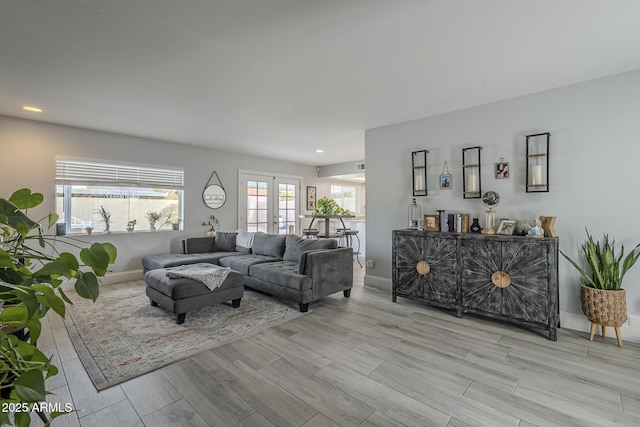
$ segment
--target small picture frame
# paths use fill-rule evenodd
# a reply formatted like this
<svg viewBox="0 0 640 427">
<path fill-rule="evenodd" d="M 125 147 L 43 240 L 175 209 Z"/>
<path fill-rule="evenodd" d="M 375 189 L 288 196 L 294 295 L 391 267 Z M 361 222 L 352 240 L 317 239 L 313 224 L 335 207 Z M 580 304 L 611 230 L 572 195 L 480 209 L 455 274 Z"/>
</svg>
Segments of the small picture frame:
<svg viewBox="0 0 640 427">
<path fill-rule="evenodd" d="M 499 227 L 497 231 L 497 234 L 504 235 L 513 235 L 515 228 L 516 221 L 514 220 L 502 220 Z"/>
<path fill-rule="evenodd" d="M 451 175 L 449 174 L 443 174 L 441 175 L 440 176 L 440 189 L 443 190 L 448 190 L 452 189 L 451 180 Z"/>
<path fill-rule="evenodd" d="M 495 178 L 498 179 L 508 179 L 510 174 L 509 167 L 509 162 L 501 161 L 499 161 L 499 162 L 495 164 Z"/>
<path fill-rule="evenodd" d="M 423 226 L 423 230 L 426 231 L 439 231 L 438 215 L 432 214 L 425 214 L 424 217 Z"/>
<path fill-rule="evenodd" d="M 307 210 L 314 210 L 316 207 L 316 187 L 314 186 L 308 186 L 306 187 L 307 195 Z"/>
</svg>

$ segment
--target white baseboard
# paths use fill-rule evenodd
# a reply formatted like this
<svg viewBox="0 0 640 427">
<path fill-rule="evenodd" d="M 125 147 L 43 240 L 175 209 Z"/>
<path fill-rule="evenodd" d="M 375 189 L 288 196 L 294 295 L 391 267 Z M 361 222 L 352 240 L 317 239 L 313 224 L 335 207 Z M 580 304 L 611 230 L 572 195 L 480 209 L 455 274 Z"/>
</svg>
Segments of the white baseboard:
<svg viewBox="0 0 640 427">
<path fill-rule="evenodd" d="M 127 281 L 143 279 L 144 278 L 143 269 L 139 269 L 135 270 L 127 271 L 115 273 L 107 273 L 101 280 L 101 285 L 108 285 L 117 283 L 121 283 Z"/>
<path fill-rule="evenodd" d="M 391 291 L 392 287 L 392 280 L 387 278 L 365 274 L 364 280 L 364 284 L 384 291 Z"/>
<path fill-rule="evenodd" d="M 566 312 L 561 312 L 560 315 L 561 323 L 561 327 L 589 333 L 591 324 L 583 314 L 578 314 Z M 628 319 L 626 323 L 621 326 L 621 333 L 623 342 L 625 341 L 640 342 L 640 316 L 632 315 L 628 315 Z M 615 337 L 615 333 L 612 328 L 608 328 L 607 335 L 609 337 Z M 597 336 L 601 333 L 600 328 L 598 328 L 596 332 Z"/>
<path fill-rule="evenodd" d="M 113 273 L 107 273 L 104 277 L 100 278 L 100 285 L 110 285 L 127 281 L 143 279 L 144 275 L 142 269 Z M 74 289 L 72 283 L 76 283 L 73 281 L 66 280 L 61 286 L 65 292 Z"/>
</svg>

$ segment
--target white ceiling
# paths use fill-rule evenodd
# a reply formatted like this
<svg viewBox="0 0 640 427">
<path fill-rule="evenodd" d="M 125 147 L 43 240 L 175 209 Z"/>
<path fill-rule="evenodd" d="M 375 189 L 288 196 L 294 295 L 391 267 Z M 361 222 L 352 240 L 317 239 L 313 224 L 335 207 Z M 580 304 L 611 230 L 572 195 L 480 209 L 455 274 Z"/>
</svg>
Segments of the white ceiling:
<svg viewBox="0 0 640 427">
<path fill-rule="evenodd" d="M 0 0 L 0 114 L 284 159 L 316 166 L 364 159 L 364 130 L 455 110 L 640 68 L 640 1 L 634 0 L 437 0 Z M 28 103 L 45 110 L 38 115 L 20 110 Z"/>
</svg>

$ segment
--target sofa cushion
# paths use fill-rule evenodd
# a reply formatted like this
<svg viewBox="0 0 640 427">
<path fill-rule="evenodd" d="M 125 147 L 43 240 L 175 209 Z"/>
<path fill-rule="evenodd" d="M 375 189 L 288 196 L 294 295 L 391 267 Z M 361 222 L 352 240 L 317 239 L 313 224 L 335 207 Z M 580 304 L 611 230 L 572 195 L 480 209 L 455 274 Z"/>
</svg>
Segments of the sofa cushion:
<svg viewBox="0 0 640 427">
<path fill-rule="evenodd" d="M 238 252 L 247 253 L 251 253 L 251 250 L 253 243 L 255 232 L 248 232 L 244 230 L 237 230 L 236 243 L 235 250 Z"/>
<path fill-rule="evenodd" d="M 304 239 L 296 235 L 290 234 L 286 236 L 286 248 L 283 256 L 283 260 L 298 263 L 300 258 L 300 253 L 314 250 L 337 249 L 337 241 L 333 239 Z"/>
<path fill-rule="evenodd" d="M 281 260 L 284 253 L 286 235 L 281 235 L 269 234 L 261 232 L 257 232 L 254 237 L 252 248 L 252 253 L 254 254 L 275 257 Z"/>
<path fill-rule="evenodd" d="M 249 268 L 251 278 L 260 280 L 303 292 L 311 289 L 312 283 L 311 277 L 299 274 L 297 271 L 298 267 L 297 263 L 286 261 L 274 262 L 254 265 Z"/>
<path fill-rule="evenodd" d="M 252 265 L 280 261 L 280 258 L 254 254 L 241 254 L 239 255 L 227 256 L 220 259 L 218 264 L 224 267 L 228 267 L 235 271 L 242 273 L 244 275 L 249 275 L 249 270 Z"/>
<path fill-rule="evenodd" d="M 143 268 L 145 272 L 151 270 L 188 264 L 201 263 L 207 263 L 218 264 L 220 259 L 232 255 L 240 255 L 240 253 L 234 252 L 209 252 L 207 253 L 170 254 L 157 255 L 145 257 L 142 260 Z"/>
<path fill-rule="evenodd" d="M 235 251 L 236 243 L 236 232 L 222 232 L 218 231 L 215 236 L 214 247 L 214 251 Z"/>
</svg>

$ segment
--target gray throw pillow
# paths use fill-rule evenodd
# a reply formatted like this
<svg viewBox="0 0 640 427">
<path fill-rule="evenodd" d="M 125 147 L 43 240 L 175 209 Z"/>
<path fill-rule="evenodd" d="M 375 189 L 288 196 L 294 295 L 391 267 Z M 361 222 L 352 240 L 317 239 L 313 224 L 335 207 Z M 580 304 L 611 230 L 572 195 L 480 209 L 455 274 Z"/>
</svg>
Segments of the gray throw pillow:
<svg viewBox="0 0 640 427">
<path fill-rule="evenodd" d="M 290 234 L 286 236 L 286 247 L 283 258 L 284 261 L 289 261 L 297 263 L 299 262 L 300 254 L 307 251 L 329 249 L 337 249 L 337 241 L 333 239 L 303 239 L 299 236 Z"/>
<path fill-rule="evenodd" d="M 214 251 L 235 251 L 236 243 L 236 232 L 223 232 L 217 231 L 215 237 L 214 247 Z"/>
<path fill-rule="evenodd" d="M 285 243 L 286 235 L 278 235 L 259 232 L 255 234 L 253 244 L 251 249 L 253 254 L 270 256 L 282 259 L 285 248 Z"/>
</svg>

